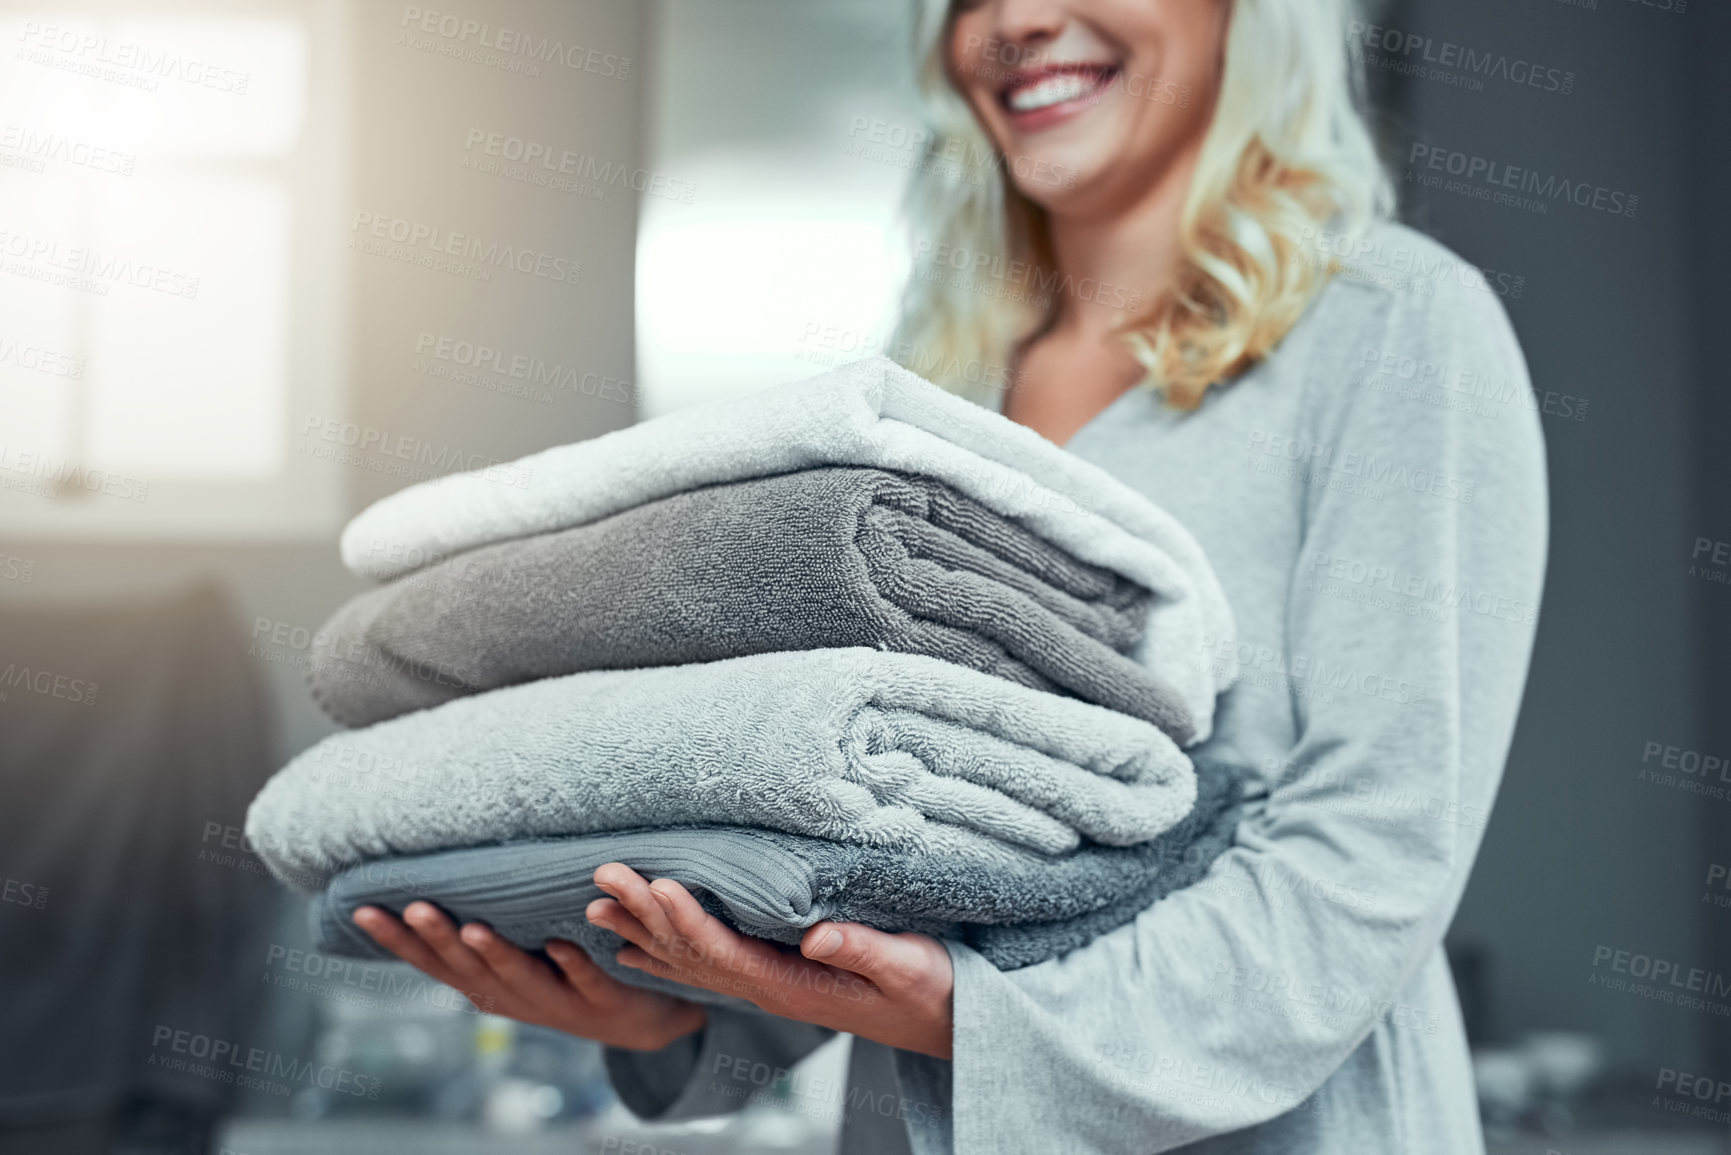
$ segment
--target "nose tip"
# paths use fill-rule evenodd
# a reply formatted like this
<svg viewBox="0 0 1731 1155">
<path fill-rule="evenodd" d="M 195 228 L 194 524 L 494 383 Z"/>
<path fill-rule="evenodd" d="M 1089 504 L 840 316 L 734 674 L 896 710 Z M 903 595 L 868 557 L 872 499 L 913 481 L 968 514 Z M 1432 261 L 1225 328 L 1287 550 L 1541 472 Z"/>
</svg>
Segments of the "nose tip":
<svg viewBox="0 0 1731 1155">
<path fill-rule="evenodd" d="M 1002 40 L 1025 48 L 1037 46 L 1056 37 L 1061 30 L 1066 17 L 1065 6 L 1060 0 L 997 0 L 994 24 L 996 35 Z"/>
</svg>

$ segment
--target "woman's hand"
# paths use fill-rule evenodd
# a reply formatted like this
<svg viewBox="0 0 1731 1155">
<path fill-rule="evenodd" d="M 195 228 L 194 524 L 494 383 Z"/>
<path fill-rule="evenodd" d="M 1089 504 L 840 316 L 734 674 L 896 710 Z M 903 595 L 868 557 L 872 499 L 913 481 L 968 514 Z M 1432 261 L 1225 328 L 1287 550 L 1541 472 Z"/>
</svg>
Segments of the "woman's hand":
<svg viewBox="0 0 1731 1155">
<path fill-rule="evenodd" d="M 613 898 L 596 899 L 586 911 L 590 921 L 623 936 L 634 945 L 621 950 L 617 961 L 682 983 L 742 998 L 776 1015 L 850 1033 L 908 1051 L 946 1058 L 951 1057 L 953 970 L 947 951 L 937 940 L 918 934 L 888 934 L 857 924 L 821 923 L 805 932 L 798 955 L 741 935 L 707 913 L 678 882 L 666 878 L 650 883 L 625 865 L 611 862 L 597 869 L 593 880 Z"/>
<path fill-rule="evenodd" d="M 405 909 L 403 922 L 377 907 L 366 906 L 355 910 L 354 921 L 380 944 L 435 979 L 465 994 L 479 1010 L 559 1030 L 605 1044 L 635 1050 L 657 1050 L 705 1025 L 705 1011 L 695 1003 L 621 984 L 600 970 L 579 947 L 561 940 L 550 940 L 544 948 L 559 970 L 504 940 L 480 923 L 467 923 L 459 933 L 439 910 L 427 902 L 413 902 Z"/>
</svg>

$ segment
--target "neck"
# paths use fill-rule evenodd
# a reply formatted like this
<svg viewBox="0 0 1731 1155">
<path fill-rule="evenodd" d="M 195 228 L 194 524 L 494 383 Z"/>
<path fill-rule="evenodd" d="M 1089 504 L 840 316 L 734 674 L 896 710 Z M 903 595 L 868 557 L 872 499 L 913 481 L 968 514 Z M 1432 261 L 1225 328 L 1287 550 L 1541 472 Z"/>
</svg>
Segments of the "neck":
<svg viewBox="0 0 1731 1155">
<path fill-rule="evenodd" d="M 1050 213 L 1047 223 L 1053 253 L 1066 290 L 1053 328 L 1084 338 L 1104 338 L 1134 318 L 1142 315 L 1175 288 L 1180 261 L 1179 225 L 1200 149 L 1186 149 L 1139 197 L 1110 212 L 1093 211 L 1071 214 Z"/>
</svg>

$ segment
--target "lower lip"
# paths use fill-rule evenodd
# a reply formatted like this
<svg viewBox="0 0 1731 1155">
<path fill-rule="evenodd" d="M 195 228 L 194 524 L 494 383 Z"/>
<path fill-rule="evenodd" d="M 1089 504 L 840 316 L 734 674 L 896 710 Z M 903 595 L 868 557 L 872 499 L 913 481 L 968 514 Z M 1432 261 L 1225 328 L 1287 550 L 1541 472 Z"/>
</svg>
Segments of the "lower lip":
<svg viewBox="0 0 1731 1155">
<path fill-rule="evenodd" d="M 1013 127 L 1022 132 L 1038 131 L 1064 122 L 1081 114 L 1104 98 L 1117 76 L 1117 72 L 1111 72 L 1102 77 L 1097 86 L 1086 95 L 1037 109 L 1022 112 L 1007 110 Z"/>
</svg>

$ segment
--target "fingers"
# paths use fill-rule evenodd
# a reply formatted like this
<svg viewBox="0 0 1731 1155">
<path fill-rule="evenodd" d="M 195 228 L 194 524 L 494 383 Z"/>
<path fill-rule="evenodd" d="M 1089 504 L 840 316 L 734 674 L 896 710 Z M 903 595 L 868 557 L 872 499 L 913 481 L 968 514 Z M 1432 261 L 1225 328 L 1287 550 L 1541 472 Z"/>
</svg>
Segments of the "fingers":
<svg viewBox="0 0 1731 1155">
<path fill-rule="evenodd" d="M 934 978 L 934 968 L 937 962 L 929 948 L 930 940 L 920 936 L 888 934 L 859 924 L 847 923 L 821 923 L 808 930 L 801 942 L 801 953 L 811 959 L 864 977 L 886 991 L 899 992 L 921 988 Z"/>
<path fill-rule="evenodd" d="M 469 923 L 458 930 L 448 917 L 431 904 L 420 900 L 406 907 L 401 920 L 374 906 L 357 910 L 354 921 L 390 951 L 465 995 L 481 1012 L 496 1013 L 619 1046 L 652 1051 L 701 1027 L 706 1013 L 695 1004 L 663 994 L 638 989 L 614 980 L 572 943 L 553 939 L 544 945 L 553 967 L 481 923 Z M 616 924 L 630 923 L 648 941 L 648 934 L 614 899 L 607 899 Z"/>
<path fill-rule="evenodd" d="M 478 954 L 460 939 L 453 924 L 432 904 L 417 900 L 404 909 L 403 919 L 439 958 L 443 964 L 459 981 L 444 980 L 465 994 L 480 989 L 492 974 Z"/>
<path fill-rule="evenodd" d="M 603 898 L 592 901 L 586 909 L 586 916 L 592 924 L 615 933 L 631 942 L 646 945 L 653 943 L 653 936 L 617 899 Z"/>
<path fill-rule="evenodd" d="M 468 923 L 459 932 L 460 939 L 478 955 L 482 962 L 504 988 L 519 996 L 531 999 L 549 1001 L 568 998 L 569 994 L 552 970 L 530 954 L 504 939 L 482 923 Z"/>
<path fill-rule="evenodd" d="M 457 977 L 417 934 L 388 912 L 372 906 L 362 906 L 353 913 L 353 920 L 377 942 L 398 957 L 449 986 L 457 986 Z"/>
<path fill-rule="evenodd" d="M 543 948 L 573 988 L 591 1003 L 602 1003 L 610 999 L 615 999 L 623 992 L 624 986 L 608 975 L 579 947 L 563 940 L 549 940 Z"/>
<path fill-rule="evenodd" d="M 622 864 L 612 863 L 597 869 L 594 882 L 613 897 L 594 901 L 587 912 L 592 922 L 622 935 L 629 944 L 616 955 L 617 963 L 682 983 L 746 999 L 775 1012 L 800 1017 L 800 1011 L 838 1002 L 859 1003 L 880 997 L 878 978 L 913 992 L 923 990 L 936 965 L 949 974 L 948 958 L 932 940 L 923 940 L 943 956 L 935 960 L 911 941 L 922 936 L 906 936 L 906 941 L 852 924 L 826 924 L 807 935 L 805 958 L 791 955 L 767 942 L 740 934 L 709 913 L 678 881 L 662 878 L 650 883 Z M 816 944 L 834 934 L 837 940 L 832 956 L 818 956 Z"/>
<path fill-rule="evenodd" d="M 785 961 L 782 952 L 767 943 L 742 936 L 708 913 L 678 881 L 662 878 L 650 883 L 621 864 L 608 864 L 596 871 L 595 882 L 617 898 L 596 900 L 588 910 L 591 921 L 621 934 L 631 944 L 616 956 L 620 964 L 713 990 L 738 989 L 741 973 L 765 974 L 775 961 Z"/>
<path fill-rule="evenodd" d="M 675 933 L 662 901 L 658 901 L 648 882 L 639 874 L 620 863 L 608 863 L 598 868 L 593 876 L 596 885 L 614 898 L 643 928 L 651 939 L 667 942 Z M 624 935 L 645 949 L 652 949 L 649 943 L 640 941 L 632 935 Z"/>
<path fill-rule="evenodd" d="M 738 934 L 712 915 L 676 880 L 658 879 L 648 887 L 661 906 L 678 946 L 663 957 L 676 965 L 698 963 L 734 971 L 757 951 L 765 957 L 779 956 L 780 952 L 767 945 Z"/>
<path fill-rule="evenodd" d="M 597 900 L 588 908 L 592 922 L 614 931 L 652 958 L 679 970 L 701 969 L 725 964 L 735 955 L 742 940 L 705 911 L 681 885 L 671 879 L 658 879 L 652 884 L 622 864 L 612 863 L 597 869 L 594 881 L 615 898 Z M 673 915 L 676 910 L 681 914 L 677 924 Z"/>
</svg>

